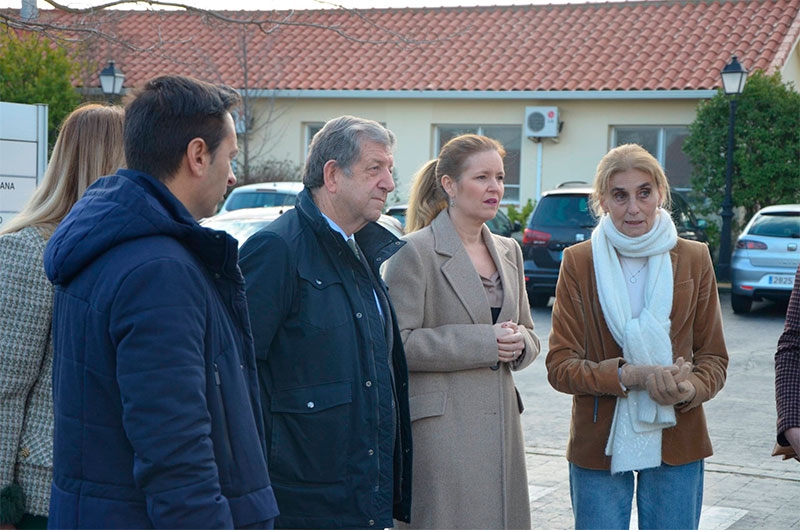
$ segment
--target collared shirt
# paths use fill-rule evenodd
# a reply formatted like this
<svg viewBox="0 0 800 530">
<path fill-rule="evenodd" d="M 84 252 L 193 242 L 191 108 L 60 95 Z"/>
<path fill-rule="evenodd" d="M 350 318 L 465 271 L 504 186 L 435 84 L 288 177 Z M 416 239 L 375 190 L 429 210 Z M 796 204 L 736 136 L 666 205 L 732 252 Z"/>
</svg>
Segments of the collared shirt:
<svg viewBox="0 0 800 530">
<path fill-rule="evenodd" d="M 355 242 L 353 233 L 349 235 L 330 218 L 326 214 L 320 210 L 320 212 L 323 217 L 328 223 L 331 228 L 342 236 L 346 242 L 352 238 Z M 373 287 L 373 293 L 376 305 L 378 309 L 380 316 L 384 317 L 383 311 L 377 294 Z"/>
</svg>

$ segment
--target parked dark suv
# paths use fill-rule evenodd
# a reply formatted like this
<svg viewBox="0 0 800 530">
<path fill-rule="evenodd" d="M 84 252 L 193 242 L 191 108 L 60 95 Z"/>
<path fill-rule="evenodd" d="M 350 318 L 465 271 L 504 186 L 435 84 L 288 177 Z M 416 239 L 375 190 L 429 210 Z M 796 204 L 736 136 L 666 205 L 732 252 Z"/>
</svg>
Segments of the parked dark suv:
<svg viewBox="0 0 800 530">
<path fill-rule="evenodd" d="M 544 308 L 554 294 L 564 249 L 576 243 L 590 239 L 592 231 L 597 223 L 597 219 L 591 210 L 589 203 L 591 188 L 584 183 L 565 183 L 554 189 L 544 193 L 533 212 L 523 235 L 523 251 L 526 285 L 531 306 Z M 679 192 L 672 190 L 672 215 L 679 237 L 709 243 L 704 229 L 706 225 L 705 221 L 696 219 L 687 201 Z"/>
</svg>

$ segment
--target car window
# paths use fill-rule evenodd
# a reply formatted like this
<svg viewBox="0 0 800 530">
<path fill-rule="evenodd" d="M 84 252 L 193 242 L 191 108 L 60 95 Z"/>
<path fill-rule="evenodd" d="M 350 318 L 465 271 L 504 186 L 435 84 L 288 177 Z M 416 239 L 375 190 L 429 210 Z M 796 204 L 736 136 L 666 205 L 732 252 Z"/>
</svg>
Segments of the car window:
<svg viewBox="0 0 800 530">
<path fill-rule="evenodd" d="M 689 204 L 683 196 L 674 192 L 672 195 L 672 218 L 678 230 L 692 230 L 696 229 L 698 224 Z"/>
<path fill-rule="evenodd" d="M 559 194 L 546 196 L 542 198 L 530 222 L 531 226 L 535 225 L 592 227 L 597 223 L 589 205 L 589 200 L 587 194 L 573 195 L 563 195 Z"/>
<path fill-rule="evenodd" d="M 492 219 L 486 222 L 487 226 L 491 229 L 492 232 L 497 233 L 503 235 L 507 235 L 511 234 L 513 228 L 511 224 L 510 219 L 502 211 L 498 210 L 496 216 Z"/>
<path fill-rule="evenodd" d="M 275 206 L 287 206 L 294 205 L 296 198 L 296 194 L 292 193 L 288 193 L 267 191 L 249 191 L 231 194 L 224 208 L 229 211 L 245 208 L 253 208 Z"/>
<path fill-rule="evenodd" d="M 800 238 L 800 215 L 787 212 L 778 214 L 764 214 L 755 219 L 749 231 L 749 234 L 772 237 L 781 237 Z"/>
</svg>

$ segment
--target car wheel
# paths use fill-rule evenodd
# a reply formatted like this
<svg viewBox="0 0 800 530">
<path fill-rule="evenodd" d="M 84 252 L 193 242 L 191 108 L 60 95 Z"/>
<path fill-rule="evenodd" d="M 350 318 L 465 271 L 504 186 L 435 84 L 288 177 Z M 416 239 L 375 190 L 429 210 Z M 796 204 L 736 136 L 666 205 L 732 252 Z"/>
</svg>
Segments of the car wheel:
<svg viewBox="0 0 800 530">
<path fill-rule="evenodd" d="M 529 302 L 531 307 L 541 307 L 539 308 L 547 307 L 551 296 L 548 294 L 537 293 L 533 294 L 529 293 Z"/>
<path fill-rule="evenodd" d="M 753 301 L 752 297 L 731 293 L 731 303 L 733 311 L 735 314 L 747 313 L 750 311 Z"/>
</svg>

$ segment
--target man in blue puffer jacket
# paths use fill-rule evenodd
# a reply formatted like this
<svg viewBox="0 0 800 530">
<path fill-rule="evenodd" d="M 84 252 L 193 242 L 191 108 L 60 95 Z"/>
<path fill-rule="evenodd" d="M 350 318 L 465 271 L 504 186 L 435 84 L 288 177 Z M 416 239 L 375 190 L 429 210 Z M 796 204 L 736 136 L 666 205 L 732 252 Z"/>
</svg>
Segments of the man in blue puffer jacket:
<svg viewBox="0 0 800 530">
<path fill-rule="evenodd" d="M 213 214 L 227 187 L 236 182 L 230 164 L 238 152 L 234 124 L 229 111 L 240 100 L 233 90 L 178 76 L 163 76 L 149 81 L 126 108 L 124 136 L 128 169 L 103 178 L 89 188 L 52 237 L 45 251 L 45 270 L 56 287 L 53 313 L 55 437 L 54 442 L 54 477 L 48 526 L 52 528 L 271 528 L 278 511 L 267 471 L 253 345 L 235 240 L 226 234 L 201 227 L 195 220 Z"/>
</svg>

